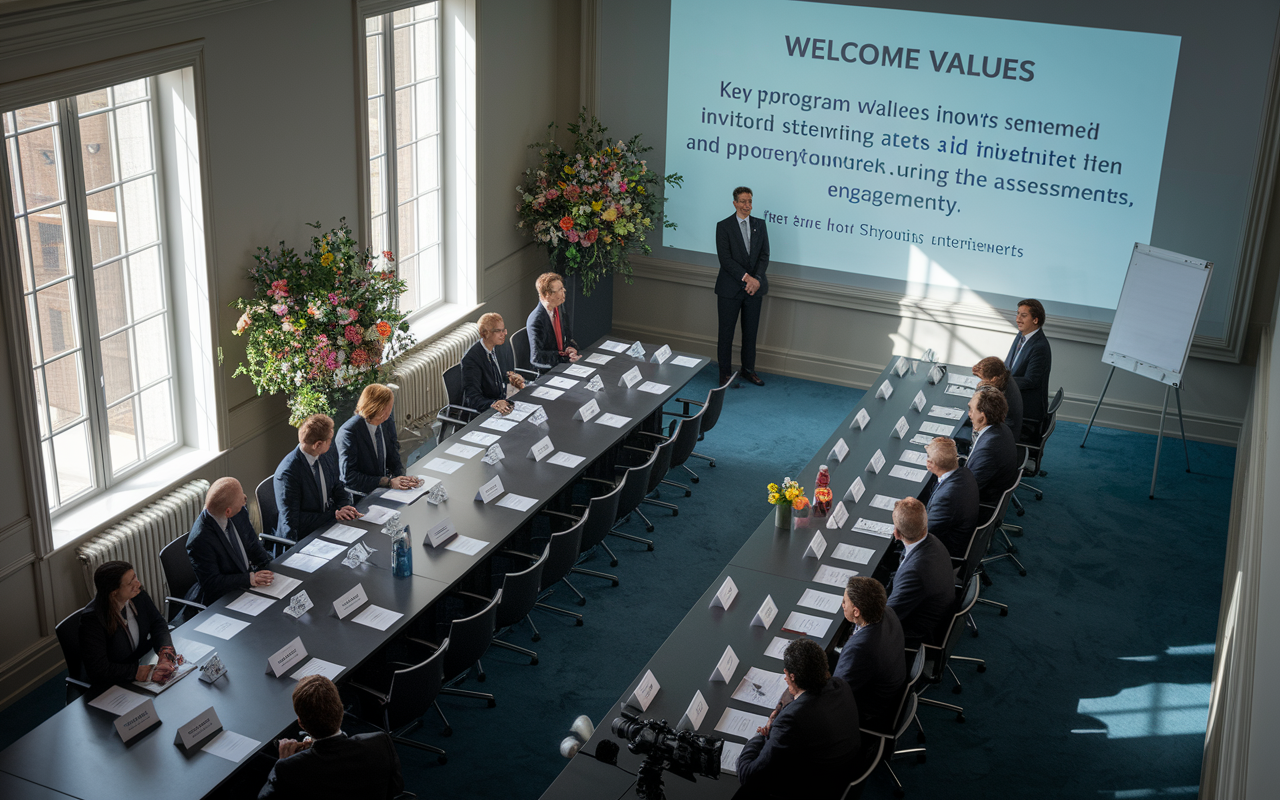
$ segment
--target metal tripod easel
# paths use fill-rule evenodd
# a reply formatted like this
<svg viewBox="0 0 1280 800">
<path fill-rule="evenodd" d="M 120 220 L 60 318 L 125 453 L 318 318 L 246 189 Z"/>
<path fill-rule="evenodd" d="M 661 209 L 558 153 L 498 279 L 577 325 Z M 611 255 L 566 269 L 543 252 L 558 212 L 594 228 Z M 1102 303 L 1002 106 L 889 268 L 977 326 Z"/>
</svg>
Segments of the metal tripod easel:
<svg viewBox="0 0 1280 800">
<path fill-rule="evenodd" d="M 1191 472 L 1188 448 L 1185 433 L 1185 427 L 1180 400 L 1180 387 L 1176 383 L 1172 385 L 1166 384 L 1162 409 L 1157 437 L 1157 444 L 1155 455 L 1149 499 L 1154 499 L 1154 495 L 1156 483 L 1169 397 L 1169 389 L 1173 389 L 1178 412 L 1181 437 L 1184 445 L 1184 455 L 1186 459 L 1186 473 Z M 1084 447 L 1105 395 L 1116 369 L 1113 365 L 1107 379 L 1085 432 L 1080 447 Z"/>
</svg>

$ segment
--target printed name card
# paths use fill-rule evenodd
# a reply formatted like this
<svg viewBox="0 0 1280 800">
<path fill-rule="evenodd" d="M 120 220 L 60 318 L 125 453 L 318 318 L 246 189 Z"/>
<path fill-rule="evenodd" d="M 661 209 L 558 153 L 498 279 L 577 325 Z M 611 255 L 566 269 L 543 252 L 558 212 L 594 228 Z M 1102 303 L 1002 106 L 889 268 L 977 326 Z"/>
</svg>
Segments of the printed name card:
<svg viewBox="0 0 1280 800">
<path fill-rule="evenodd" d="M 712 673 L 708 681 L 728 683 L 732 678 L 739 661 L 731 646 L 727 646 Z"/>
<path fill-rule="evenodd" d="M 334 601 L 333 605 L 336 613 L 339 619 L 343 619 L 368 601 L 367 595 L 361 584 L 357 584 L 355 587 Z"/>
<path fill-rule="evenodd" d="M 870 420 L 869 414 L 865 408 L 858 411 L 850 425 L 850 429 L 856 425 L 859 430 L 865 429 Z"/>
<path fill-rule="evenodd" d="M 428 542 L 431 547 L 437 547 L 454 537 L 457 533 L 457 529 L 450 517 L 446 517 L 427 529 L 426 536 Z"/>
<path fill-rule="evenodd" d="M 904 376 L 909 366 L 908 360 L 905 356 L 899 358 L 895 366 L 895 372 L 900 377 Z"/>
<path fill-rule="evenodd" d="M 547 422 L 548 418 L 544 408 L 541 406 L 535 406 L 533 411 L 531 412 L 526 421 L 534 425 L 541 425 Z"/>
<path fill-rule="evenodd" d="M 155 709 L 152 698 L 148 698 L 141 703 L 118 717 L 114 722 L 115 729 L 124 743 L 126 743 L 159 725 L 161 721 Z"/>
<path fill-rule="evenodd" d="M 594 398 L 577 409 L 572 418 L 578 420 L 585 422 L 589 421 L 601 411 L 597 402 Z"/>
<path fill-rule="evenodd" d="M 495 476 L 491 480 L 480 486 L 475 496 L 474 500 L 487 504 L 502 494 L 504 489 L 500 476 Z"/>
<path fill-rule="evenodd" d="M 306 591 L 303 590 L 292 596 L 288 607 L 284 609 L 284 612 L 297 619 L 311 609 L 314 605 Z"/>
<path fill-rule="evenodd" d="M 808 558 L 816 558 L 820 559 L 825 551 L 827 544 L 825 539 L 820 532 L 816 532 L 805 551 L 803 557 Z"/>
<path fill-rule="evenodd" d="M 827 523 L 827 529 L 841 529 L 850 516 L 843 502 L 838 502 L 833 509 L 831 516 Z"/>
<path fill-rule="evenodd" d="M 500 444 L 495 442 L 487 450 L 485 456 L 481 459 L 484 464 L 495 465 L 506 457 L 502 449 Z"/>
<path fill-rule="evenodd" d="M 851 499 L 855 504 L 859 501 L 865 490 L 865 485 L 860 477 L 855 479 L 847 491 L 844 499 L 849 500 Z"/>
<path fill-rule="evenodd" d="M 926 397 L 922 391 L 918 391 L 911 405 L 911 408 L 917 411 L 922 411 L 926 402 Z"/>
<path fill-rule="evenodd" d="M 866 470 L 871 471 L 878 474 L 884 465 L 885 461 L 882 451 L 878 449 L 871 459 L 867 466 Z"/>
<path fill-rule="evenodd" d="M 709 607 L 713 608 L 718 607 L 727 610 L 739 592 L 731 576 L 727 576 L 723 584 L 713 597 Z"/>
<path fill-rule="evenodd" d="M 651 670 L 647 670 L 639 684 L 629 697 L 625 704 L 642 710 L 646 710 L 660 689 L 659 684 Z"/>
<path fill-rule="evenodd" d="M 771 597 L 767 595 L 752 621 L 751 626 L 758 626 L 763 627 L 767 630 L 770 626 L 777 612 L 777 607 Z"/>
<path fill-rule="evenodd" d="M 899 439 L 905 438 L 910 428 L 909 424 L 905 417 L 901 417 L 891 433 L 891 437 Z"/>
<path fill-rule="evenodd" d="M 618 385 L 624 385 L 629 389 L 635 386 L 642 378 L 641 372 L 637 367 L 633 367 L 621 376 Z"/>
<path fill-rule="evenodd" d="M 626 354 L 627 355 L 634 358 L 643 358 L 646 353 L 640 341 L 636 341 L 627 349 Z"/>
<path fill-rule="evenodd" d="M 278 678 L 290 669 L 302 661 L 308 654 L 299 636 L 275 653 L 268 657 L 268 667 L 267 672 Z M 338 604 L 335 600 L 335 611 Z"/>
<path fill-rule="evenodd" d="M 203 741 L 222 730 L 222 725 L 212 705 L 188 722 L 181 726 L 173 744 L 180 744 L 184 749 L 191 750 Z"/>
<path fill-rule="evenodd" d="M 930 369 L 928 376 L 928 382 L 933 385 L 935 385 L 941 381 L 945 373 L 942 367 L 936 365 Z"/>
<path fill-rule="evenodd" d="M 600 374 L 596 374 L 590 379 L 586 385 L 586 388 L 591 391 L 597 393 L 603 391 L 604 387 Z"/>
<path fill-rule="evenodd" d="M 843 438 L 840 438 L 830 451 L 828 458 L 832 458 L 836 459 L 837 463 L 841 463 L 848 453 L 849 449 Z"/>
<path fill-rule="evenodd" d="M 695 694 L 677 727 L 678 730 L 696 731 L 700 726 L 708 709 L 708 705 L 700 691 L 695 691 Z"/>
<path fill-rule="evenodd" d="M 889 399 L 893 391 L 893 387 L 887 379 L 878 388 L 875 396 L 879 399 Z"/>
<path fill-rule="evenodd" d="M 653 363 L 662 364 L 671 357 L 672 352 L 669 346 L 665 344 L 654 352 L 650 360 Z"/>
<path fill-rule="evenodd" d="M 547 436 L 535 443 L 530 449 L 528 453 L 528 457 L 533 459 L 537 462 L 539 462 L 550 453 L 554 451 L 554 446 L 549 436 Z"/>
</svg>

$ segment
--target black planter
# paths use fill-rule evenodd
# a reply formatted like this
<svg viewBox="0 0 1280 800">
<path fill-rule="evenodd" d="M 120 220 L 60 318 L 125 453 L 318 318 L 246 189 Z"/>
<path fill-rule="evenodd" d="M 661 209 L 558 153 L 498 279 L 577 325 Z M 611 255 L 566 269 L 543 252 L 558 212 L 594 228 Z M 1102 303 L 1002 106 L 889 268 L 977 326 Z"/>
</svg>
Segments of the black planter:
<svg viewBox="0 0 1280 800">
<path fill-rule="evenodd" d="M 594 285 L 590 296 L 584 296 L 581 287 L 581 276 L 565 276 L 566 300 L 567 312 L 572 333 L 580 347 L 587 347 L 602 337 L 610 333 L 612 329 L 614 275 L 610 273 Z"/>
</svg>

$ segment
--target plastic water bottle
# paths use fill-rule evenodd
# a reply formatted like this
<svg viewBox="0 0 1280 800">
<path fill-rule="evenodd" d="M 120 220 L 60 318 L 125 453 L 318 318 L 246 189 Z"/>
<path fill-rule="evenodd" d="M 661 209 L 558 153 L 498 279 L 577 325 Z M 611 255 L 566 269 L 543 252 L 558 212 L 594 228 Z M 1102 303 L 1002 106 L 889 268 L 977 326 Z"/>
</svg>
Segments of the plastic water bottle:
<svg viewBox="0 0 1280 800">
<path fill-rule="evenodd" d="M 393 577 L 402 578 L 412 576 L 412 542 L 408 528 L 404 527 L 397 531 L 393 540 L 392 550 L 393 558 Z"/>
</svg>

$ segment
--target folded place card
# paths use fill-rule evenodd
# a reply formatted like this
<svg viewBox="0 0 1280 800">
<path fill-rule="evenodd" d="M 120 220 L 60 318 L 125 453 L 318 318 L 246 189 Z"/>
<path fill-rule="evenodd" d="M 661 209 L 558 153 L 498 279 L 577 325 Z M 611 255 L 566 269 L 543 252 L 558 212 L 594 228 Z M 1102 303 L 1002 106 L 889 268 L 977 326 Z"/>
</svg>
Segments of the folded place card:
<svg viewBox="0 0 1280 800">
<path fill-rule="evenodd" d="M 123 742 L 127 743 L 160 725 L 161 723 L 151 698 L 148 698 L 116 718 L 114 722 L 114 727 Z"/>
<path fill-rule="evenodd" d="M 858 411 L 850 425 L 850 429 L 856 425 L 859 430 L 865 429 L 870 420 L 869 414 L 865 408 L 863 408 Z"/>
<path fill-rule="evenodd" d="M 881 450 L 877 449 L 867 466 L 866 470 L 871 471 L 878 474 L 882 467 L 884 466 L 885 460 Z"/>
<path fill-rule="evenodd" d="M 927 401 L 926 397 L 922 391 L 918 391 L 911 404 L 911 408 L 917 411 L 922 411 Z"/>
<path fill-rule="evenodd" d="M 751 626 L 760 626 L 768 629 L 777 613 L 777 607 L 771 597 L 767 595 L 764 601 L 753 618 Z"/>
<path fill-rule="evenodd" d="M 527 457 L 533 459 L 537 462 L 541 462 L 543 458 L 555 450 L 554 446 L 549 436 L 546 436 L 533 444 L 528 453 Z"/>
<path fill-rule="evenodd" d="M 627 355 L 634 358 L 642 358 L 645 356 L 646 352 L 640 341 L 635 341 L 626 351 Z"/>
<path fill-rule="evenodd" d="M 894 427 L 891 433 L 891 437 L 899 439 L 905 438 L 910 428 L 909 424 L 905 417 L 901 417 Z"/>
<path fill-rule="evenodd" d="M 491 465 L 496 464 L 505 458 L 505 454 L 499 442 L 488 446 L 485 456 L 481 459 L 483 463 Z"/>
<path fill-rule="evenodd" d="M 831 450 L 828 457 L 836 459 L 838 463 L 842 463 L 843 459 L 847 456 L 849 449 L 843 438 L 840 438 Z"/>
<path fill-rule="evenodd" d="M 643 711 L 646 710 L 660 689 L 659 683 L 651 670 L 647 670 L 640 682 L 628 698 L 625 704 Z"/>
<path fill-rule="evenodd" d="M 852 500 L 855 504 L 859 501 L 865 490 L 865 485 L 860 477 L 855 479 L 847 491 L 845 495 L 844 499 L 848 500 Z"/>
<path fill-rule="evenodd" d="M 280 678 L 287 671 L 307 657 L 307 651 L 300 638 L 297 637 L 275 653 L 268 657 L 268 666 L 266 672 Z M 335 602 L 335 610 L 338 603 Z"/>
<path fill-rule="evenodd" d="M 899 377 L 904 376 L 909 366 L 908 359 L 905 357 L 899 357 L 894 369 L 894 370 Z"/>
<path fill-rule="evenodd" d="M 635 386 L 642 379 L 642 375 L 638 367 L 633 367 L 622 375 L 619 380 L 618 385 L 624 385 L 629 389 Z"/>
<path fill-rule="evenodd" d="M 893 387 L 888 380 L 885 380 L 876 391 L 876 398 L 881 399 L 888 399 L 891 395 L 893 391 Z"/>
<path fill-rule="evenodd" d="M 669 346 L 665 344 L 655 351 L 650 360 L 652 363 L 663 364 L 671 356 L 672 352 Z"/>
<path fill-rule="evenodd" d="M 935 385 L 941 381 L 945 374 L 945 370 L 941 366 L 935 365 L 930 370 L 928 377 L 928 381 L 930 384 Z"/>
<path fill-rule="evenodd" d="M 174 741 L 174 745 L 181 745 L 184 749 L 191 750 L 206 740 L 211 738 L 222 729 L 222 724 L 212 705 L 186 723 L 180 726 Z"/>
<path fill-rule="evenodd" d="M 931 348 L 927 348 L 921 356 L 921 360 L 927 362 L 934 362 L 937 360 L 935 351 Z"/>
<path fill-rule="evenodd" d="M 579 420 L 584 422 L 588 421 L 599 413 L 600 409 L 597 400 L 593 399 L 582 405 L 574 412 L 573 419 Z"/>
<path fill-rule="evenodd" d="M 474 500 L 487 504 L 502 494 L 504 489 L 500 476 L 494 476 L 491 480 L 480 486 L 475 496 Z"/>
<path fill-rule="evenodd" d="M 700 726 L 708 709 L 708 705 L 700 691 L 695 691 L 695 694 L 689 705 L 677 726 L 677 730 L 696 731 Z"/>
<path fill-rule="evenodd" d="M 447 516 L 428 528 L 426 532 L 427 543 L 432 547 L 437 547 L 453 538 L 457 533 L 457 529 L 451 518 Z"/>
<path fill-rule="evenodd" d="M 534 425 L 541 425 L 547 422 L 548 417 L 543 406 L 536 406 L 534 410 L 529 415 L 526 421 Z"/>
<path fill-rule="evenodd" d="M 831 515 L 827 523 L 827 529 L 841 529 L 850 516 L 843 502 L 838 502 L 834 507 Z"/>
<path fill-rule="evenodd" d="M 333 605 L 336 613 L 339 619 L 343 619 L 368 601 L 367 594 L 360 583 L 334 601 Z"/>
<path fill-rule="evenodd" d="M 591 391 L 597 393 L 603 391 L 604 387 L 600 374 L 595 374 L 586 385 L 586 388 Z"/>
<path fill-rule="evenodd" d="M 725 581 L 713 597 L 709 607 L 713 608 L 718 607 L 727 610 L 731 605 L 739 592 L 731 576 L 726 576 Z"/>
<path fill-rule="evenodd" d="M 727 646 L 708 680 L 728 683 L 732 678 L 739 661 L 731 646 Z"/>
<path fill-rule="evenodd" d="M 313 605 L 306 591 L 303 590 L 292 596 L 290 600 L 289 606 L 284 609 L 284 612 L 297 619 L 307 612 Z"/>
<path fill-rule="evenodd" d="M 826 541 L 820 531 L 815 533 L 811 541 L 804 552 L 803 557 L 808 558 L 821 558 L 826 548 Z"/>
</svg>

